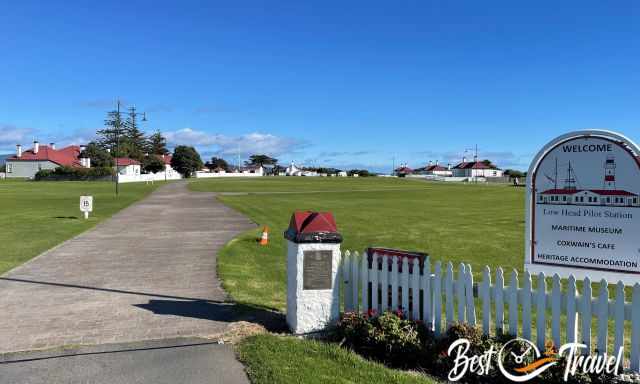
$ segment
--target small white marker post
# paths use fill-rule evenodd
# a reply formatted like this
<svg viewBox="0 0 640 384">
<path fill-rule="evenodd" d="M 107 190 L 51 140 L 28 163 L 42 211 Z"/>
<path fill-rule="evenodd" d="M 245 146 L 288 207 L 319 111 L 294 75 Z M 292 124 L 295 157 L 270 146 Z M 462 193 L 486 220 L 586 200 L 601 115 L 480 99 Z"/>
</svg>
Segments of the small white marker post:
<svg viewBox="0 0 640 384">
<path fill-rule="evenodd" d="M 81 196 L 80 199 L 80 209 L 84 214 L 84 218 L 88 220 L 89 214 L 89 212 L 92 212 L 93 202 L 93 197 L 91 196 Z"/>
</svg>

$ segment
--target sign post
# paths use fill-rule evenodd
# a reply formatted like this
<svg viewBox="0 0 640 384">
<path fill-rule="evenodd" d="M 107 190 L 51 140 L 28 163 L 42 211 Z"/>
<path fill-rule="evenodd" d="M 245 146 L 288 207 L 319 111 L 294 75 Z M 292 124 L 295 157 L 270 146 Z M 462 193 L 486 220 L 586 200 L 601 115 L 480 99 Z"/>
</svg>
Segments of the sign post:
<svg viewBox="0 0 640 384">
<path fill-rule="evenodd" d="M 89 212 L 92 212 L 93 204 L 93 197 L 91 196 L 81 196 L 80 199 L 80 209 L 84 214 L 84 218 L 88 220 L 89 214 Z"/>
<path fill-rule="evenodd" d="M 533 273 L 543 272 L 549 275 L 556 274 L 566 278 L 571 274 L 577 278 L 592 277 L 603 278 L 612 283 L 622 280 L 625 284 L 636 283 L 640 277 L 640 183 L 640 148 L 628 138 L 617 133 L 601 130 L 589 130 L 569 133 L 552 140 L 534 157 L 527 175 L 525 242 L 525 269 Z"/>
</svg>

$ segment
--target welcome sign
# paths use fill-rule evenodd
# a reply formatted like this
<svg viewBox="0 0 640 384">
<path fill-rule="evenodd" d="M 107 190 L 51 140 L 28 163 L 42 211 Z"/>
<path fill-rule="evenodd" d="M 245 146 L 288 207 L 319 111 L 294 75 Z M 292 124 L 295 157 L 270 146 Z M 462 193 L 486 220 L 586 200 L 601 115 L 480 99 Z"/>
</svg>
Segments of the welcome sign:
<svg viewBox="0 0 640 384">
<path fill-rule="evenodd" d="M 636 282 L 640 277 L 640 168 L 639 149 L 631 140 L 619 134 L 607 131 L 591 130 L 570 133 L 556 138 L 544 147 L 533 160 L 527 176 L 525 268 L 532 273 L 542 272 L 564 276 L 572 274 L 578 278 L 584 277 L 587 270 L 599 270 L 598 278 L 604 277 L 610 281 Z"/>
</svg>

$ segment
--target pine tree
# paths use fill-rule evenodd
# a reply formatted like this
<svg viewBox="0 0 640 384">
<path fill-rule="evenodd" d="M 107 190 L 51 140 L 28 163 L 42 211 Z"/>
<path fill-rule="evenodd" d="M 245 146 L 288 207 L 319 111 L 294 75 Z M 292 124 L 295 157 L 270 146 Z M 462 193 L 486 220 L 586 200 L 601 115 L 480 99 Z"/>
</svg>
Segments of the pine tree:
<svg viewBox="0 0 640 384">
<path fill-rule="evenodd" d="M 138 114 L 137 114 L 135 106 L 130 106 L 128 116 L 125 125 L 125 131 L 126 141 L 128 142 L 130 149 L 129 157 L 142 161 L 145 155 L 148 151 L 147 142 L 144 132 L 139 129 L 137 119 Z"/>
<path fill-rule="evenodd" d="M 123 150 L 117 150 L 119 146 L 118 144 L 122 144 L 124 136 L 125 130 L 122 114 L 119 109 L 107 112 L 107 117 L 104 122 L 105 126 L 104 129 L 97 131 L 98 138 L 98 143 L 104 150 L 109 150 L 112 155 L 119 157 L 123 156 Z"/>
<path fill-rule="evenodd" d="M 147 145 L 150 154 L 163 155 L 169 154 L 167 147 L 166 139 L 159 130 L 154 133 L 148 137 L 148 141 Z"/>
</svg>

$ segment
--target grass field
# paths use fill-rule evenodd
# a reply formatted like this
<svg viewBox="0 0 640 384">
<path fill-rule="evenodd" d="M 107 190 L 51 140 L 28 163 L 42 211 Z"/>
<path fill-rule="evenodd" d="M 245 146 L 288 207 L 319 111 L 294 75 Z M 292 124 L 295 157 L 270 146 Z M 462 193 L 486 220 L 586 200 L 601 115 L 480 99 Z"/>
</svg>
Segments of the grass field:
<svg viewBox="0 0 640 384">
<path fill-rule="evenodd" d="M 288 224 L 292 212 L 296 210 L 333 211 L 340 231 L 344 237 L 343 250 L 360 250 L 373 245 L 429 252 L 434 259 L 458 262 L 470 262 L 477 272 L 483 265 L 523 268 L 524 191 L 510 186 L 498 185 L 472 185 L 433 183 L 415 180 L 383 178 L 274 178 L 253 179 L 218 179 L 196 180 L 189 185 L 192 189 L 202 191 L 239 192 L 245 194 L 224 194 L 219 197 L 222 201 L 247 215 L 258 224 L 270 226 L 271 232 L 269 247 L 259 247 L 255 241 L 261 228 L 248 232 L 229 243 L 220 254 L 218 267 L 225 289 L 239 302 L 284 310 L 286 302 L 285 289 L 285 242 L 282 235 Z"/>
<path fill-rule="evenodd" d="M 0 243 L 2 247 L 0 254 L 0 275 L 36 256 L 42 252 L 92 227 L 121 209 L 145 196 L 161 184 L 149 185 L 142 183 L 135 183 L 120 185 L 120 196 L 116 198 L 114 192 L 114 184 L 107 182 L 37 182 L 21 180 L 0 180 Z M 94 210 L 87 221 L 79 210 L 79 199 L 80 195 L 92 195 L 94 199 Z"/>
<path fill-rule="evenodd" d="M 238 347 L 240 359 L 245 365 L 252 384 L 298 383 L 367 383 L 371 384 L 404 383 L 429 384 L 438 382 L 423 375 L 407 373 L 387 368 L 379 364 L 367 361 L 353 353 L 341 348 L 336 345 L 307 340 L 300 340 L 295 338 L 270 335 L 260 335 L 247 338 Z"/>
</svg>

